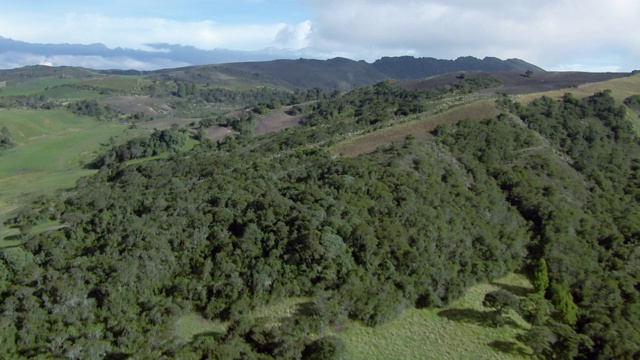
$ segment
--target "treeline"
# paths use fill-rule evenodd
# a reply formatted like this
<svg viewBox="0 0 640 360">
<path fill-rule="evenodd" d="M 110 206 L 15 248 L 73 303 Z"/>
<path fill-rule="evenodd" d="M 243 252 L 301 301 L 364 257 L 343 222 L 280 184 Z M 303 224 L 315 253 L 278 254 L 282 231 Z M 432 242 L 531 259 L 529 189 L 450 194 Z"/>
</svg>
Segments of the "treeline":
<svg viewBox="0 0 640 360">
<path fill-rule="evenodd" d="M 548 266 L 548 286 L 538 286 L 543 297 L 531 296 L 528 300 L 528 318 L 535 325 L 525 339 L 537 354 L 549 358 L 608 358 L 629 359 L 637 357 L 640 340 L 640 310 L 637 269 L 640 264 L 637 251 L 640 228 L 640 205 L 638 201 L 638 161 L 640 146 L 630 123 L 625 120 L 625 109 L 616 104 L 608 90 L 584 99 L 578 99 L 569 94 L 558 100 L 544 97 L 527 105 L 515 103 L 506 98 L 500 101 L 501 106 L 525 122 L 518 126 L 518 120 L 505 115 L 498 119 L 484 122 L 464 122 L 454 127 L 438 128 L 438 137 L 470 172 L 480 171 L 494 178 L 503 190 L 508 200 L 530 224 L 532 240 L 528 247 L 528 261 L 533 268 L 542 261 Z"/>
<path fill-rule="evenodd" d="M 42 109 L 49 110 L 57 108 L 63 105 L 59 102 L 49 98 L 43 95 L 18 95 L 16 96 L 0 96 L 0 108 L 11 109 Z"/>
<path fill-rule="evenodd" d="M 322 117 L 320 123 L 262 137 L 230 137 L 220 143 L 205 142 L 186 153 L 175 153 L 165 160 L 128 165 L 107 164 L 94 176 L 82 179 L 63 201 L 47 198 L 22 211 L 14 225 L 27 227 L 49 217 L 67 226 L 52 232 L 23 236 L 24 246 L 2 250 L 0 258 L 0 351 L 14 358 L 58 357 L 77 358 L 297 358 L 314 355 L 335 356 L 345 349 L 336 337 L 318 337 L 350 318 L 374 326 L 397 316 L 406 306 L 440 306 L 460 296 L 468 286 L 498 277 L 519 268 L 530 269 L 537 292 L 522 300 L 521 312 L 534 327 L 521 339 L 543 358 L 637 358 L 640 339 L 637 248 L 640 231 L 638 143 L 621 109 L 606 91 L 580 101 L 569 94 L 559 100 L 543 98 L 525 106 L 504 98 L 498 102 L 505 113 L 495 119 L 437 128 L 435 142 L 406 141 L 358 158 L 335 158 L 321 148 L 305 148 L 315 133 L 320 139 L 361 125 L 359 119 L 376 113 L 374 105 L 344 111 L 337 117 Z M 321 101 L 335 104 L 353 97 L 371 105 L 393 103 L 385 110 L 390 117 L 404 97 L 427 96 L 381 84 Z M 189 345 L 177 339 L 173 327 L 177 317 L 193 312 L 229 323 L 224 333 L 200 335 Z M 277 325 L 247 316 L 250 310 L 291 297 L 309 297 L 296 314 Z M 510 297 L 495 293 L 485 302 L 498 310 L 511 303 Z"/>
<path fill-rule="evenodd" d="M 307 347 L 316 346 L 312 335 L 349 317 L 373 326 L 396 316 L 407 306 L 439 306 L 461 295 L 467 286 L 503 275 L 522 265 L 527 237 L 523 221 L 503 197 L 499 188 L 487 178 L 472 179 L 438 146 L 413 142 L 357 159 L 336 159 L 323 150 L 302 151 L 278 158 L 251 155 L 241 148 L 233 152 L 230 143 L 206 144 L 187 154 L 178 154 L 166 161 L 103 168 L 96 176 L 80 180 L 74 194 L 62 203 L 39 205 L 43 211 L 55 210 L 51 216 L 68 224 L 67 228 L 28 237 L 23 248 L 3 260 L 3 351 L 31 358 L 41 354 L 85 358 L 122 355 L 180 357 L 193 356 L 300 357 Z M 177 317 L 194 310 L 211 319 L 228 319 L 232 325 L 220 338 L 205 337 L 191 345 L 175 342 L 172 326 Z M 313 297 L 307 312 L 276 328 L 255 323 L 244 315 L 254 308 L 294 296 Z"/>
<path fill-rule="evenodd" d="M 5 150 L 15 146 L 15 142 L 11 139 L 11 135 L 9 130 L 7 127 L 3 127 L 0 131 L 0 155 L 3 150 Z"/>
<path fill-rule="evenodd" d="M 66 108 L 74 114 L 80 116 L 87 116 L 96 118 L 98 120 L 102 120 L 106 121 L 118 119 L 123 113 L 107 104 L 102 104 L 95 100 L 78 100 L 80 101 L 75 101 L 68 104 Z"/>
<path fill-rule="evenodd" d="M 149 85 L 141 90 L 152 96 L 173 96 L 194 101 L 201 101 L 211 104 L 220 104 L 240 106 L 246 106 L 250 105 L 276 103 L 284 105 L 290 105 L 309 101 L 325 99 L 329 93 L 325 90 L 320 88 L 306 89 L 308 90 L 298 89 L 294 91 L 265 87 L 254 88 L 245 90 L 232 90 L 222 87 L 216 87 L 207 85 L 203 85 L 195 82 L 175 81 L 167 81 L 153 80 Z"/>
<path fill-rule="evenodd" d="M 123 163 L 130 160 L 158 155 L 164 152 L 177 149 L 185 145 L 187 137 L 187 129 L 175 125 L 170 128 L 165 130 L 155 130 L 151 135 L 147 136 L 139 137 L 129 140 L 125 143 L 120 145 L 112 145 L 111 148 L 105 151 L 89 164 L 89 167 L 98 169 L 113 164 Z"/>
<path fill-rule="evenodd" d="M 427 109 L 426 102 L 441 99 L 456 93 L 467 94 L 484 88 L 498 86 L 501 82 L 494 78 L 477 76 L 473 78 L 462 78 L 456 83 L 450 86 L 421 90 L 412 90 L 397 86 L 390 80 L 384 81 L 372 86 L 360 88 L 341 96 L 334 92 L 330 101 L 317 102 L 311 106 L 311 114 L 305 118 L 305 124 L 312 126 L 328 121 L 354 117 L 359 124 L 372 125 L 386 121 L 395 116 L 405 116 L 422 112 Z"/>
</svg>

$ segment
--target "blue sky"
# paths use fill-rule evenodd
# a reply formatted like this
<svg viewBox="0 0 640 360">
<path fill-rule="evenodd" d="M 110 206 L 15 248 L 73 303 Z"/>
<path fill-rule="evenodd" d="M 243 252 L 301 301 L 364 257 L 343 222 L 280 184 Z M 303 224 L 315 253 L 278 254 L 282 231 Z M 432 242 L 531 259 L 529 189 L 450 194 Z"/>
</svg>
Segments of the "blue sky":
<svg viewBox="0 0 640 360">
<path fill-rule="evenodd" d="M 62 16 L 68 13 L 99 13 L 113 17 L 122 17 L 126 16 L 139 18 L 150 17 L 170 19 L 181 21 L 200 21 L 214 19 L 218 22 L 231 23 L 244 22 L 249 23 L 264 22 L 266 18 L 270 21 L 302 21 L 308 19 L 311 14 L 308 7 L 303 2 L 294 0 L 166 0 L 159 1 L 149 0 L 121 0 L 99 1 L 57 0 L 22 0 L 18 1 L 1 1 L 3 12 L 12 13 L 20 13 L 26 16 L 33 14 L 44 14 L 56 16 Z"/>
<path fill-rule="evenodd" d="M 274 57 L 328 58 L 341 56 L 357 60 L 373 61 L 383 56 L 409 55 L 453 59 L 460 56 L 519 58 L 550 70 L 630 71 L 640 67 L 640 0 L 375 0 L 129 0 L 92 1 L 70 0 L 0 0 L 0 37 L 32 43 L 104 44 L 110 48 L 119 47 L 138 50 L 155 51 L 149 44 L 183 45 L 203 50 L 225 49 L 249 52 L 266 50 Z M 44 63 L 55 65 L 74 65 L 79 64 L 114 67 L 121 61 L 132 67 L 151 68 L 172 65 L 187 65 L 183 59 L 179 61 L 167 53 L 163 62 L 134 59 L 104 59 L 98 54 L 88 57 L 70 53 L 51 56 L 3 51 L 0 47 L 0 67 L 19 64 Z"/>
</svg>

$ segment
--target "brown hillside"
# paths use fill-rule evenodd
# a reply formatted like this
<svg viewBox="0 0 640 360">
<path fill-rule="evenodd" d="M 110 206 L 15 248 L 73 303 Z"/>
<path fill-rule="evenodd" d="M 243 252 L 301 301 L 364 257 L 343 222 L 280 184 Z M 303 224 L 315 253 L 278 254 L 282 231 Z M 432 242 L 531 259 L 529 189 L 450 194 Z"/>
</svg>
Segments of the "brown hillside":
<svg viewBox="0 0 640 360">
<path fill-rule="evenodd" d="M 444 112 L 436 115 L 426 116 L 415 121 L 387 128 L 352 139 L 337 145 L 331 149 L 332 154 L 352 157 L 371 152 L 382 146 L 387 146 L 395 142 L 401 142 L 405 140 L 407 136 L 412 135 L 417 139 L 423 140 L 432 138 L 431 132 L 438 126 L 444 124 L 453 124 L 465 119 L 480 120 L 497 116 L 499 112 L 495 107 L 493 99 L 488 99 L 461 106 L 449 111 Z"/>
</svg>

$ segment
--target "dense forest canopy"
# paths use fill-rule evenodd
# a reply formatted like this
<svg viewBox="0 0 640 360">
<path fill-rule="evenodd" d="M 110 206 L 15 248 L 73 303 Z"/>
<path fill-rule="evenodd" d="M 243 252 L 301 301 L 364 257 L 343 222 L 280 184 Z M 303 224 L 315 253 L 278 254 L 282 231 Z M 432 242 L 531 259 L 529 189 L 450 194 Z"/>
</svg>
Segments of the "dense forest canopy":
<svg viewBox="0 0 640 360">
<path fill-rule="evenodd" d="M 130 142 L 103 156 L 98 174 L 83 179 L 62 199 L 47 196 L 20 211 L 11 222 L 22 229 L 22 245 L 0 251 L 0 351 L 14 358 L 57 357 L 73 359 L 110 358 L 297 358 L 323 352 L 335 356 L 343 346 L 336 337 L 313 337 L 349 318 L 373 326 L 394 318 L 408 306 L 438 307 L 460 296 L 470 286 L 519 269 L 530 273 L 537 292 L 523 300 L 522 313 L 533 326 L 523 340 L 539 356 L 554 358 L 635 358 L 640 344 L 640 254 L 637 247 L 640 234 L 640 145 L 622 106 L 605 91 L 580 100 L 567 93 L 561 100 L 544 97 L 526 105 L 501 97 L 498 102 L 503 113 L 497 118 L 439 127 L 432 142 L 410 139 L 356 158 L 333 157 L 325 148 L 336 135 L 381 125 L 393 118 L 425 111 L 430 101 L 448 94 L 461 94 L 495 83 L 486 79 L 464 79 L 449 89 L 405 90 L 384 82 L 347 93 L 304 98 L 317 100 L 298 110 L 306 114 L 304 126 L 260 137 L 241 136 L 218 142 L 203 141 L 189 152 L 174 152 L 166 159 L 127 164 L 131 153 L 146 155 L 181 144 L 185 134 L 177 129 L 156 132 L 144 143 Z M 201 336 L 188 344 L 176 337 L 172 327 L 178 317 L 194 312 L 230 322 L 226 332 Z M 309 298 L 304 309 L 276 328 L 245 316 L 251 309 L 292 297 Z M 30 226 L 51 219 L 67 225 L 51 232 L 29 234 Z M 514 304 L 509 294 L 495 293 L 485 300 L 498 310 Z M 230 93 L 202 90 L 199 95 L 230 97 Z M 184 97 L 193 97 L 199 92 L 183 84 Z"/>
</svg>

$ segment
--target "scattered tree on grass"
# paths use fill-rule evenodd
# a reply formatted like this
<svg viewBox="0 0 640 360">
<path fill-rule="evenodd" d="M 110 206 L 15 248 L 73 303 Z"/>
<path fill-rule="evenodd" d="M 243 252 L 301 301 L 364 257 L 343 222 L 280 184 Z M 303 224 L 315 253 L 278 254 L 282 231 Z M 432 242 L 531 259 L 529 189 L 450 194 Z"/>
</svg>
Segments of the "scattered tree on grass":
<svg viewBox="0 0 640 360">
<path fill-rule="evenodd" d="M 502 314 L 504 310 L 511 309 L 515 309 L 518 305 L 519 301 L 518 297 L 509 291 L 502 289 L 492 291 L 486 294 L 483 301 L 483 306 L 488 307 L 494 308 L 497 314 Z"/>
<path fill-rule="evenodd" d="M 15 146 L 15 143 L 12 141 L 10 133 L 8 128 L 5 125 L 0 131 L 0 151 L 5 150 L 7 149 Z"/>
</svg>

